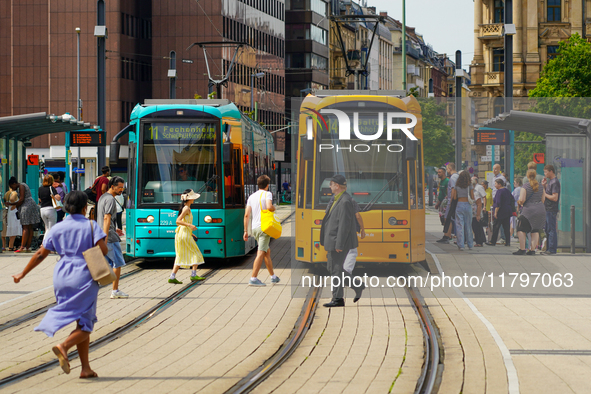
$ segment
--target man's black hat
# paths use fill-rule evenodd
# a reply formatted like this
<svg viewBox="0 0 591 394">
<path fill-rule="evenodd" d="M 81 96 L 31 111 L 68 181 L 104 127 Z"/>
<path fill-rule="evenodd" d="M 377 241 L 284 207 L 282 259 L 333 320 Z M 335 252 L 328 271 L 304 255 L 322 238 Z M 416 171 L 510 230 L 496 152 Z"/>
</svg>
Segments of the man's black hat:
<svg viewBox="0 0 591 394">
<path fill-rule="evenodd" d="M 340 185 L 347 186 L 346 178 L 343 175 L 337 174 L 330 178 L 330 181 L 332 181 Z"/>
</svg>

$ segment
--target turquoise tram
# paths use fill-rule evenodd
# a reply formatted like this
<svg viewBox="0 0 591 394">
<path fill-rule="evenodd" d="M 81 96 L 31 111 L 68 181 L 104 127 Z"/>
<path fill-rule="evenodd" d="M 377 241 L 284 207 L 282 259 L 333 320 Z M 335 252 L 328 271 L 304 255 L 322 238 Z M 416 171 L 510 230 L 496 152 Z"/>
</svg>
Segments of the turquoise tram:
<svg viewBox="0 0 591 394">
<path fill-rule="evenodd" d="M 192 206 L 193 220 L 198 245 L 205 258 L 225 258 L 244 255 L 256 245 L 251 236 L 248 242 L 243 241 L 243 219 L 247 197 L 257 190 L 256 179 L 266 173 L 274 183 L 274 147 L 272 135 L 244 114 L 230 101 L 222 99 L 212 100 L 148 100 L 142 105 L 136 105 L 131 114 L 129 126 L 116 135 L 111 144 L 111 157 L 118 157 L 120 137 L 129 134 L 128 177 L 126 207 L 126 254 L 133 258 L 163 258 L 176 256 L 174 242 L 177 215 L 181 195 L 185 189 L 192 189 L 201 195 Z"/>
</svg>

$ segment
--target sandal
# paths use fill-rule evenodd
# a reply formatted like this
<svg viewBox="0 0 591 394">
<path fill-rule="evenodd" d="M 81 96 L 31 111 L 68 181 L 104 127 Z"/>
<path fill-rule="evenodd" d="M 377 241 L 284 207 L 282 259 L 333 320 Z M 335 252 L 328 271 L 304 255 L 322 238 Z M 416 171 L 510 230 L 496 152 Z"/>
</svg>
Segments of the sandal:
<svg viewBox="0 0 591 394">
<path fill-rule="evenodd" d="M 87 375 L 83 375 L 81 374 L 79 378 L 82 379 L 87 379 L 98 378 L 98 374 L 97 373 L 93 371 L 91 374 Z"/>
<path fill-rule="evenodd" d="M 23 253 L 24 250 L 20 248 L 16 250 L 15 249 L 15 253 Z"/>
<path fill-rule="evenodd" d="M 53 346 L 55 347 L 52 347 L 52 350 L 59 360 L 60 366 L 65 373 L 68 374 L 70 373 L 70 365 L 67 356 L 65 356 L 57 346 Z"/>
</svg>

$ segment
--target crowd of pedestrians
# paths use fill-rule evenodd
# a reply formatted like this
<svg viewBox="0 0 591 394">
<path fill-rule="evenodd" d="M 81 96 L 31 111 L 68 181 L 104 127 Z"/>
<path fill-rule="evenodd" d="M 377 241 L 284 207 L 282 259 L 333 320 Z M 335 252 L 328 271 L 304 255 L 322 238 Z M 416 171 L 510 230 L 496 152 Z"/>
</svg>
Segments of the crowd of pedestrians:
<svg viewBox="0 0 591 394">
<path fill-rule="evenodd" d="M 500 164 L 493 165 L 493 185 L 489 186 L 488 181 L 479 182 L 477 177 L 471 177 L 467 171 L 456 172 L 454 163 L 450 163 L 444 168 L 438 169 L 439 191 L 436 205 L 443 227 L 443 236 L 437 243 L 451 243 L 454 237 L 458 250 L 463 251 L 466 245 L 470 249 L 484 245 L 495 246 L 499 243 L 511 247 L 512 238 L 519 239 L 519 248 L 513 255 L 535 255 L 537 249 L 542 249 L 547 243 L 547 249 L 541 253 L 548 255 L 557 254 L 557 217 L 560 194 L 560 183 L 556 177 L 555 168 L 551 165 L 544 166 L 544 176 L 536 173 L 536 163 L 530 161 L 525 179 L 516 178 L 513 183 L 513 192 L 508 189 L 506 174 L 501 172 Z M 540 246 L 541 233 L 545 235 L 545 239 Z"/>
<path fill-rule="evenodd" d="M 96 321 L 96 308 L 99 286 L 90 273 L 82 253 L 95 246 L 99 247 L 115 274 L 110 298 L 126 298 L 130 297 L 118 288 L 121 270 L 125 263 L 120 245 L 122 235 L 121 216 L 124 209 L 123 198 L 124 180 L 119 176 L 110 177 L 110 169 L 106 166 L 91 189 L 96 196 L 96 221 L 86 219 L 89 201 L 88 192 L 74 191 L 68 193 L 58 174 L 45 176 L 39 191 L 39 208 L 33 199 L 29 187 L 13 178 L 9 180 L 10 191 L 2 198 L 8 208 L 3 215 L 7 225 L 2 234 L 4 244 L 9 239 L 9 248 L 13 248 L 14 238 L 21 232 L 18 223 L 22 226 L 22 251 L 29 251 L 33 225 L 43 219 L 46 230 L 42 245 L 31 258 L 22 272 L 12 276 L 17 284 L 52 252 L 59 255 L 53 279 L 57 305 L 51 308 L 36 329 L 51 337 L 63 327 L 76 321 L 76 329 L 62 342 L 51 348 L 65 373 L 70 373 L 68 350 L 76 345 L 82 365 L 80 378 L 93 378 L 98 376 L 90 367 L 88 356 L 90 335 Z M 444 234 L 438 242 L 450 243 L 455 236 L 458 249 L 481 247 L 485 244 L 495 246 L 500 236 L 505 239 L 504 245 L 509 247 L 515 230 L 519 240 L 519 248 L 514 254 L 534 255 L 539 243 L 539 233 L 544 229 L 548 239 L 548 254 L 555 254 L 557 245 L 556 220 L 560 195 L 560 185 L 552 165 L 544 166 L 544 177 L 538 177 L 534 168 L 528 170 L 524 181 L 516 178 L 513 193 L 508 189 L 499 165 L 493 167 L 493 187 L 464 171 L 457 173 L 454 163 L 438 170 L 440 181 L 436 207 L 439 211 Z M 344 307 L 344 286 L 349 285 L 355 292 L 354 303 L 359 300 L 364 289 L 363 283 L 356 283 L 352 277 L 357 255 L 358 237 L 365 238 L 364 224 L 359 212 L 359 207 L 347 190 L 347 180 L 342 174 L 330 178 L 331 199 L 327 206 L 320 230 L 320 243 L 327 252 L 327 267 L 331 276 L 343 279 L 333 288 L 331 300 L 324 307 Z M 258 191 L 249 196 L 245 211 L 243 240 L 247 242 L 251 236 L 257 241 L 258 247 L 249 286 L 266 286 L 257 276 L 264 262 L 273 284 L 281 282 L 273 269 L 269 236 L 262 228 L 262 213 L 275 210 L 272 195 L 269 191 L 270 178 L 264 174 L 257 179 Z M 176 276 L 180 268 L 191 268 L 190 281 L 206 279 L 197 275 L 197 267 L 205 261 L 195 240 L 191 206 L 201 195 L 188 188 L 181 196 L 176 222 L 175 243 L 176 258 L 168 282 L 174 284 L 183 284 Z M 64 220 L 60 212 L 70 214 Z"/>
</svg>

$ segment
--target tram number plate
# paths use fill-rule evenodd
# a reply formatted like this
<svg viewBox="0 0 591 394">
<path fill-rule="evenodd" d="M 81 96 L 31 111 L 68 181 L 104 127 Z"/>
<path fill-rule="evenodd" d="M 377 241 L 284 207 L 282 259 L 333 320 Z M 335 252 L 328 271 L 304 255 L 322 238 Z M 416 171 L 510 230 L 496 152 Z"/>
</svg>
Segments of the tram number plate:
<svg viewBox="0 0 591 394">
<path fill-rule="evenodd" d="M 161 212 L 160 217 L 160 225 L 163 226 L 176 225 L 176 221 L 177 213 L 175 212 Z"/>
</svg>

